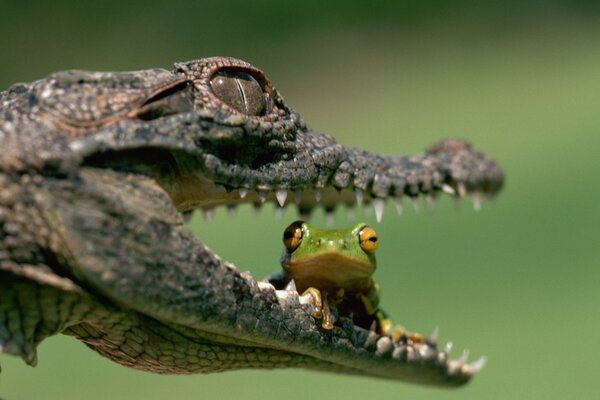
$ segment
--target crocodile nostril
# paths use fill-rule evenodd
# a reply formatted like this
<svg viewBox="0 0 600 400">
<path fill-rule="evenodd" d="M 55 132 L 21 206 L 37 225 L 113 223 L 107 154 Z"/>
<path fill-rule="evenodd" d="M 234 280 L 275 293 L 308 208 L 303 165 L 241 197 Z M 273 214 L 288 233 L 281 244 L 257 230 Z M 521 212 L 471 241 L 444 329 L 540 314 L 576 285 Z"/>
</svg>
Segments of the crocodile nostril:
<svg viewBox="0 0 600 400">
<path fill-rule="evenodd" d="M 210 82 L 211 87 L 217 97 L 231 107 L 245 114 L 255 116 L 263 115 L 265 111 L 265 97 L 262 89 L 259 83 L 251 74 L 240 71 L 220 71 L 213 76 Z"/>
</svg>

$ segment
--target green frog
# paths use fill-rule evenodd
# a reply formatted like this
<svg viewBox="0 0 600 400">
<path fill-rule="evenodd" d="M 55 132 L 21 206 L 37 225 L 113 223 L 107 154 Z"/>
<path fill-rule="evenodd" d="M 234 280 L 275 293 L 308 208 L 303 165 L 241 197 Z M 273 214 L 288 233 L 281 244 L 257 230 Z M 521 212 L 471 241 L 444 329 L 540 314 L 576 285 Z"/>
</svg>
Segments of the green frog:
<svg viewBox="0 0 600 400">
<path fill-rule="evenodd" d="M 283 241 L 285 248 L 281 260 L 283 272 L 273 275 L 268 280 L 278 288 L 294 288 L 314 306 L 313 316 L 322 321 L 321 326 L 328 331 L 334 328 L 335 319 L 330 307 L 336 307 L 338 315 L 351 318 L 355 324 L 364 328 L 374 329 L 381 335 L 389 335 L 394 342 L 402 340 L 414 342 L 424 342 L 427 338 L 419 333 L 408 332 L 400 325 L 393 325 L 385 312 L 379 307 L 380 299 L 380 287 L 372 278 L 376 268 L 375 252 L 379 245 L 379 237 L 375 230 L 364 223 L 360 223 L 345 229 L 321 229 L 314 227 L 303 221 L 296 221 L 289 225 L 283 233 Z"/>
<path fill-rule="evenodd" d="M 377 329 L 381 334 L 388 332 L 390 324 L 382 310 L 378 308 L 380 297 L 379 285 L 373 281 L 372 276 L 376 268 L 375 252 L 379 245 L 379 238 L 374 229 L 363 223 L 344 229 L 319 229 L 301 221 L 296 221 L 289 225 L 282 234 L 285 247 L 281 260 L 283 272 L 276 277 L 272 277 L 271 281 L 277 281 L 280 287 L 293 283 L 296 290 L 304 296 L 310 296 L 314 309 L 313 315 L 322 321 L 322 327 L 329 330 L 333 328 L 335 320 L 330 307 L 335 307 L 340 316 L 351 316 L 355 324 L 368 328 L 375 322 Z"/>
</svg>

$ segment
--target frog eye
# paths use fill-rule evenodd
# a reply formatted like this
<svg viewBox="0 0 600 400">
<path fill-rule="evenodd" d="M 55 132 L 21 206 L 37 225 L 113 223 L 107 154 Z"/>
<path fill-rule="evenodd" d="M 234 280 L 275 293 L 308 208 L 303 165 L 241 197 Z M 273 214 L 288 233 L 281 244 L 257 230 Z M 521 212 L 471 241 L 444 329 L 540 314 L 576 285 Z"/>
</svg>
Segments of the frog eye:
<svg viewBox="0 0 600 400">
<path fill-rule="evenodd" d="M 359 239 L 359 243 L 362 250 L 368 253 L 373 253 L 377 248 L 379 244 L 378 236 L 374 229 L 373 229 L 368 226 L 364 226 L 358 233 Z"/>
<path fill-rule="evenodd" d="M 259 116 L 265 114 L 266 104 L 265 95 L 260 84 L 251 74 L 241 71 L 219 71 L 214 75 L 210 81 L 210 85 L 215 95 L 222 101 L 236 110 L 245 114 L 255 116 Z"/>
<path fill-rule="evenodd" d="M 285 230 L 283 234 L 283 242 L 288 252 L 291 253 L 297 249 L 300 244 L 302 240 L 303 235 L 302 222 L 300 221 L 296 221 L 289 225 Z"/>
</svg>

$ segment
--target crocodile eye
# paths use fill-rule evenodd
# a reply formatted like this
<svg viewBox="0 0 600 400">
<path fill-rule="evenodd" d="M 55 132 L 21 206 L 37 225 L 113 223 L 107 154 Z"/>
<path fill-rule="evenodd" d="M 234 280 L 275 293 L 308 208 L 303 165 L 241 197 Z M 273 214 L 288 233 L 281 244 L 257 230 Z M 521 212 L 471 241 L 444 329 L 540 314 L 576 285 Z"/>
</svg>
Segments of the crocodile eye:
<svg viewBox="0 0 600 400">
<path fill-rule="evenodd" d="M 248 73 L 239 71 L 220 71 L 213 76 L 210 82 L 211 87 L 217 97 L 231 107 L 245 114 L 255 116 L 263 115 L 266 109 L 265 96 L 259 83 L 253 76 Z"/>
<path fill-rule="evenodd" d="M 373 253 L 377 248 L 379 244 L 378 236 L 374 229 L 373 229 L 368 226 L 364 226 L 358 233 L 360 246 L 365 252 L 369 253 Z"/>
<path fill-rule="evenodd" d="M 285 230 L 283 234 L 283 242 L 285 246 L 288 253 L 291 253 L 297 249 L 301 242 L 303 237 L 302 222 L 300 221 L 296 221 L 289 225 Z"/>
</svg>

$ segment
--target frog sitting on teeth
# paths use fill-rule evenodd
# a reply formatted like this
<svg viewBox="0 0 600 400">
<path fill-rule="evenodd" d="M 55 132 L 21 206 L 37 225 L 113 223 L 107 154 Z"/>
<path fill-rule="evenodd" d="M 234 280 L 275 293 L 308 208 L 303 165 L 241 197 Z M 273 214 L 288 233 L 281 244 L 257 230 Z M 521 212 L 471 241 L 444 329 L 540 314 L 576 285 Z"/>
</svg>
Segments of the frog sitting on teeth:
<svg viewBox="0 0 600 400">
<path fill-rule="evenodd" d="M 401 326 L 392 327 L 392 323 L 378 306 L 380 299 L 379 285 L 373 281 L 372 276 L 376 268 L 375 250 L 379 247 L 379 239 L 375 230 L 363 223 L 344 229 L 318 229 L 300 220 L 289 225 L 282 234 L 285 247 L 281 260 L 283 272 L 270 276 L 268 280 L 278 288 L 282 288 L 293 282 L 297 291 L 303 296 L 310 296 L 314 308 L 313 317 L 322 320 L 322 328 L 332 330 L 335 322 L 330 307 L 336 307 L 340 316 L 352 317 L 353 323 L 364 328 L 370 328 L 375 321 L 376 331 L 382 335 L 390 335 L 395 342 L 402 337 L 415 342 L 421 342 L 426 338 L 421 334 L 405 332 Z"/>
<path fill-rule="evenodd" d="M 355 324 L 367 328 L 375 321 L 378 331 L 382 333 L 388 330 L 390 324 L 385 315 L 378 307 L 379 301 L 379 286 L 373 281 L 372 276 L 376 268 L 375 251 L 380 243 L 375 231 L 363 223 L 344 229 L 318 229 L 300 220 L 289 225 L 282 234 L 285 247 L 281 260 L 283 271 L 267 278 L 276 288 L 293 287 L 314 305 L 313 317 L 322 320 L 322 327 L 329 330 L 333 328 L 335 320 L 329 306 L 335 306 L 340 316 L 351 316 Z"/>
</svg>

